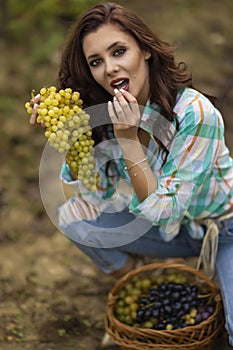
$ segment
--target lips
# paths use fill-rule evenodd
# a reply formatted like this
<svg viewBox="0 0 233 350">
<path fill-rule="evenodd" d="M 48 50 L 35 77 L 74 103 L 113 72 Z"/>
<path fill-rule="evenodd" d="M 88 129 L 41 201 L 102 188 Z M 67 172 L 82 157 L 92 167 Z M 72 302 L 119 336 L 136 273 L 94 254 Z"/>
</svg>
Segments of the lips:
<svg viewBox="0 0 233 350">
<path fill-rule="evenodd" d="M 127 91 L 129 90 L 129 79 L 125 78 L 120 78 L 116 79 L 111 82 L 111 86 L 114 90 L 114 88 L 120 89 L 123 89 Z"/>
</svg>

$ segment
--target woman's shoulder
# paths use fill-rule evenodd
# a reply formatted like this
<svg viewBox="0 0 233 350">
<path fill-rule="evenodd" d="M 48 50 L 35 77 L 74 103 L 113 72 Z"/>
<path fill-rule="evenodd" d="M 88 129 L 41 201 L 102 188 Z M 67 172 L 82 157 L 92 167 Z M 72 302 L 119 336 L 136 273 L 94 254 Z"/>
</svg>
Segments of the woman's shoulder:
<svg viewBox="0 0 233 350">
<path fill-rule="evenodd" d="M 214 106 L 207 96 L 197 90 L 190 88 L 184 88 L 178 95 L 176 104 L 174 110 L 177 116 L 180 121 L 188 115 L 193 117 L 196 122 L 201 119 L 206 122 L 211 120 L 211 124 L 220 120 L 222 123 L 222 118 L 221 114 L 218 109 Z"/>
<path fill-rule="evenodd" d="M 208 105 L 211 107 L 215 108 L 211 101 L 210 102 L 209 98 L 199 91 L 193 88 L 191 88 L 187 87 L 183 89 L 178 93 L 176 102 L 175 109 L 180 109 L 187 108 L 190 106 L 199 105 L 201 104 Z"/>
</svg>

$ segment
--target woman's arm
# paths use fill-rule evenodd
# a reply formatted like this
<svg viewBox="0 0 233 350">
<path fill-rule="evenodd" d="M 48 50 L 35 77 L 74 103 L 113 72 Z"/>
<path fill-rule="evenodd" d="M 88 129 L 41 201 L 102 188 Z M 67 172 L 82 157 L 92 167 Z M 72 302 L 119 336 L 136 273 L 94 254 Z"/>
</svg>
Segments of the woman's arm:
<svg viewBox="0 0 233 350">
<path fill-rule="evenodd" d="M 205 212 L 207 204 L 206 195 L 210 200 L 214 195 L 215 188 L 211 181 L 214 181 L 214 175 L 211 175 L 214 167 L 216 163 L 221 142 L 223 137 L 223 124 L 221 120 L 219 112 L 203 97 L 193 94 L 193 96 L 186 95 L 182 103 L 179 114 L 180 127 L 169 146 L 169 153 L 166 162 L 163 166 L 159 155 L 150 160 L 151 169 L 146 160 L 130 169 L 128 172 L 134 186 L 135 192 L 137 196 L 134 196 L 130 205 L 130 210 L 152 222 L 155 225 L 162 225 L 172 232 L 173 228 L 179 224 L 188 213 L 195 218 Z M 115 130 L 116 136 L 122 149 L 124 156 L 130 160 L 125 159 L 128 169 L 135 163 L 142 160 L 145 156 L 143 145 L 138 142 L 136 133 L 138 129 L 139 117 L 132 123 L 133 115 L 129 113 L 129 120 L 131 120 L 131 131 L 125 117 L 123 126 L 119 121 L 121 117 L 114 115 L 112 118 L 113 108 L 109 103 L 109 112 L 114 124 L 116 123 Z M 143 174 L 137 175 L 133 177 L 133 172 L 142 167 L 148 167 Z M 120 110 L 115 102 L 115 111 Z M 146 183 L 149 178 L 150 184 Z M 198 194 L 203 192 L 203 196 Z"/>
<path fill-rule="evenodd" d="M 157 181 L 149 165 L 146 157 L 147 149 L 141 142 L 138 135 L 138 127 L 141 117 L 139 107 L 137 101 L 129 92 L 122 90 L 120 91 L 116 90 L 116 95 L 113 101 L 113 103 L 109 102 L 109 106 L 108 108 L 110 117 L 113 123 L 114 130 L 114 134 L 120 146 L 131 181 L 132 186 L 140 201 L 144 200 L 157 189 Z"/>
</svg>

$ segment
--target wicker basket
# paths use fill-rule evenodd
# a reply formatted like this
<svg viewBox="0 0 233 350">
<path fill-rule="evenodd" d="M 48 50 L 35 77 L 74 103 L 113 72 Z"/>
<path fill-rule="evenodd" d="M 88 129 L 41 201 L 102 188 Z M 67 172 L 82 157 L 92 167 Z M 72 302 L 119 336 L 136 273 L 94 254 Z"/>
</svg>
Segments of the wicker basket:
<svg viewBox="0 0 233 350">
<path fill-rule="evenodd" d="M 120 347 L 121 349 L 142 350 L 149 350 L 153 349 L 162 350 L 192 350 L 211 349 L 213 341 L 223 329 L 224 321 L 224 316 L 220 292 L 212 281 L 199 271 L 187 265 L 166 263 L 155 263 L 153 264 L 145 265 L 130 272 L 116 282 L 109 294 L 108 298 L 105 322 L 106 331 Z M 146 275 L 167 273 L 176 272 L 184 274 L 189 282 L 191 281 L 200 286 L 201 285 L 207 287 L 210 292 L 212 297 L 215 302 L 215 311 L 208 319 L 196 325 L 186 327 L 169 331 L 167 330 L 158 330 L 133 327 L 119 321 L 114 314 L 114 308 L 118 298 L 119 292 L 125 284 L 131 280 L 134 276 L 139 274 Z"/>
</svg>

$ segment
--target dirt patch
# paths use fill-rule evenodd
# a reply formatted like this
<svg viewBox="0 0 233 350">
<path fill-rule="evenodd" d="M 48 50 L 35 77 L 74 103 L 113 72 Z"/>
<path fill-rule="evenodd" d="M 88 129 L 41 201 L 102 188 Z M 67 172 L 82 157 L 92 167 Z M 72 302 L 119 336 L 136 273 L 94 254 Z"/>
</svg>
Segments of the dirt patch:
<svg viewBox="0 0 233 350">
<path fill-rule="evenodd" d="M 1 320 L 0 333 L 0 349 L 6 349 L 93 349 L 97 349 L 104 331 L 104 315 L 106 296 L 113 282 L 95 270 L 86 257 L 82 256 L 72 245 L 72 244 L 59 233 L 55 232 L 49 237 L 38 235 L 32 239 L 22 239 L 18 242 L 12 243 L 5 243 L 1 253 L 1 269 L 0 316 Z"/>
</svg>

